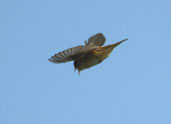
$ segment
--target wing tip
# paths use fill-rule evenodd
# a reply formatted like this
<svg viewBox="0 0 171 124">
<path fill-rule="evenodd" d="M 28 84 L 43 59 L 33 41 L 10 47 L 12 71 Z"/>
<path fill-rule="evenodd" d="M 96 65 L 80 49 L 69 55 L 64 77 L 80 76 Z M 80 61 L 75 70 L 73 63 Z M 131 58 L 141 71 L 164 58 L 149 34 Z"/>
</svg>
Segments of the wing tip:
<svg viewBox="0 0 171 124">
<path fill-rule="evenodd" d="M 49 58 L 48 61 L 53 62 L 54 62 L 52 58 Z"/>
<path fill-rule="evenodd" d="M 54 63 L 59 63 L 59 62 L 52 58 L 51 58 L 47 60 L 51 62 Z"/>
</svg>

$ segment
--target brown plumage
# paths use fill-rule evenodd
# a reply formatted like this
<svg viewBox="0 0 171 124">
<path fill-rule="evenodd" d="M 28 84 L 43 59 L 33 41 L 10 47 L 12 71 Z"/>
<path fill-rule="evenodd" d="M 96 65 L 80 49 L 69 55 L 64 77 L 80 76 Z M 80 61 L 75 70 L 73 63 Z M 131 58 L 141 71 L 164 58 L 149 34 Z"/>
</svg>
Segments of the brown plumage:
<svg viewBox="0 0 171 124">
<path fill-rule="evenodd" d="M 85 45 L 82 45 L 71 48 L 68 49 L 58 53 L 51 57 L 49 60 L 50 61 L 54 63 L 62 63 L 74 60 L 74 64 L 75 70 L 77 69 L 79 73 L 83 70 L 91 67 L 102 62 L 103 60 L 107 58 L 114 48 L 123 42 L 127 40 L 128 39 L 125 39 L 116 43 L 109 45 L 105 46 L 101 46 L 105 43 L 105 39 L 106 40 L 102 33 L 99 33 L 93 36 L 88 39 L 88 43 L 87 41 L 85 41 Z"/>
</svg>

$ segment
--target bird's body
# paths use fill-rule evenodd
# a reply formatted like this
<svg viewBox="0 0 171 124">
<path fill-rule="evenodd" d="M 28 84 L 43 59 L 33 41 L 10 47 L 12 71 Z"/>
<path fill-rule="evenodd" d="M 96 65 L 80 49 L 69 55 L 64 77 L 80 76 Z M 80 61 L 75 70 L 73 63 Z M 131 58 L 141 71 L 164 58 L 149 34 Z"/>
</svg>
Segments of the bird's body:
<svg viewBox="0 0 171 124">
<path fill-rule="evenodd" d="M 103 45 L 105 41 L 105 37 L 100 33 L 99 33 L 89 38 L 88 43 L 85 40 L 85 46 L 80 46 L 68 49 L 58 53 L 59 54 L 53 55 L 51 59 L 49 59 L 50 61 L 56 63 L 60 63 L 69 61 L 73 60 L 74 62 L 75 69 L 78 69 L 79 72 L 83 70 L 91 67 L 100 63 L 108 57 L 114 48 L 123 42 L 127 40 L 127 39 L 120 41 L 114 44 L 105 46 L 103 48 L 102 44 Z"/>
</svg>

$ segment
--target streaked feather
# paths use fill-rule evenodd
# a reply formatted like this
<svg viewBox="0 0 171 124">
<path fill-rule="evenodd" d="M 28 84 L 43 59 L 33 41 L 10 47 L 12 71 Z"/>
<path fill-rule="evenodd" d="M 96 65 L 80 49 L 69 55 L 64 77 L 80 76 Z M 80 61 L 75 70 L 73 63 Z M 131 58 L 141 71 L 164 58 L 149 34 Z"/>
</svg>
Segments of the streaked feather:
<svg viewBox="0 0 171 124">
<path fill-rule="evenodd" d="M 79 54 L 80 49 L 84 47 L 85 46 L 78 46 L 76 47 L 70 48 L 61 52 L 60 52 L 57 54 L 56 54 L 49 59 L 49 61 L 53 62 L 54 63 L 61 63 L 65 62 L 72 61 L 77 54 L 78 52 Z"/>
<path fill-rule="evenodd" d="M 85 46 L 82 45 L 71 48 L 68 49 L 58 53 L 51 57 L 49 60 L 50 61 L 54 63 L 61 63 L 71 61 L 77 59 L 81 58 L 79 57 L 84 57 L 86 54 L 104 44 L 105 40 L 105 38 L 102 33 L 98 33 L 98 34 L 91 36 L 88 40 L 88 42 L 85 42 Z"/>
</svg>

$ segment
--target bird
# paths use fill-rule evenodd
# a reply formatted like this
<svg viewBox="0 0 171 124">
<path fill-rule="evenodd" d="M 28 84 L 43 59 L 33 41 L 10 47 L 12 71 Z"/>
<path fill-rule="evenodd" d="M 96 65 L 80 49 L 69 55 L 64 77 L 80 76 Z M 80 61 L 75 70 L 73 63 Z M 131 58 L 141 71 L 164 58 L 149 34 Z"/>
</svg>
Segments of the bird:
<svg viewBox="0 0 171 124">
<path fill-rule="evenodd" d="M 106 40 L 106 39 L 102 33 L 97 33 L 89 38 L 88 41 L 84 40 L 85 45 L 81 45 L 67 49 L 52 56 L 49 60 L 50 62 L 55 63 L 65 63 L 70 61 L 74 61 L 74 64 L 75 70 L 78 70 L 78 74 L 80 75 L 80 71 L 84 70 L 101 63 L 103 61 L 107 58 L 108 58 L 110 54 L 116 46 L 120 45 L 120 44 L 129 39 L 125 39 L 110 45 L 104 46 L 103 46 Z"/>
</svg>

